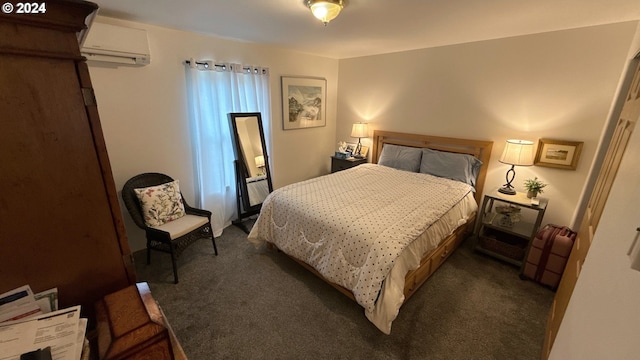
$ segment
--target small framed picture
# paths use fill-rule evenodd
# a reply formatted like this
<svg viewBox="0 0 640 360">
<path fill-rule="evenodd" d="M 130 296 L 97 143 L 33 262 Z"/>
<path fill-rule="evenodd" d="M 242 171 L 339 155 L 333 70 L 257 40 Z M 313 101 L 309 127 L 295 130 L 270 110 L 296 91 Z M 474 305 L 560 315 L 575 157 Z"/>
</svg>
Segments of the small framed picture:
<svg viewBox="0 0 640 360">
<path fill-rule="evenodd" d="M 355 156 L 356 155 L 355 153 L 357 145 L 357 143 L 347 143 L 347 149 L 346 151 L 351 153 L 351 156 Z M 361 150 L 360 153 L 362 157 L 366 157 L 369 149 L 367 146 L 361 146 Z"/>
<path fill-rule="evenodd" d="M 538 147 L 535 155 L 534 165 L 539 166 L 557 168 L 563 169 L 576 170 L 583 144 L 583 142 L 545 139 L 539 139 Z"/>
<path fill-rule="evenodd" d="M 369 148 L 366 146 L 361 146 L 361 154 L 363 157 L 367 157 L 367 155 Z"/>
<path fill-rule="evenodd" d="M 355 152 L 355 151 L 357 144 L 353 143 L 347 143 L 346 152 L 350 153 L 352 156 Z"/>
</svg>

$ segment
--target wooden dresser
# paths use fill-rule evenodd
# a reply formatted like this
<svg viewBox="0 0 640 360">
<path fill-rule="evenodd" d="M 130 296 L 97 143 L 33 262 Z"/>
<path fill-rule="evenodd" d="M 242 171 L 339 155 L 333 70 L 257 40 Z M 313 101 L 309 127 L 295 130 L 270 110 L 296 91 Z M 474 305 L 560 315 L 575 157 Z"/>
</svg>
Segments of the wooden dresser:
<svg viewBox="0 0 640 360">
<path fill-rule="evenodd" d="M 87 1 L 45 1 L 46 9 L 35 14 L 0 13 L 0 187 L 2 194 L 0 201 L 0 293 L 29 283 L 36 293 L 56 286 L 59 291 L 59 307 L 81 304 L 83 315 L 92 319 L 94 303 L 106 295 L 135 283 L 135 272 L 127 239 L 87 66 L 79 50 L 77 32 L 85 28 L 85 18 L 97 9 L 96 5 Z"/>
</svg>

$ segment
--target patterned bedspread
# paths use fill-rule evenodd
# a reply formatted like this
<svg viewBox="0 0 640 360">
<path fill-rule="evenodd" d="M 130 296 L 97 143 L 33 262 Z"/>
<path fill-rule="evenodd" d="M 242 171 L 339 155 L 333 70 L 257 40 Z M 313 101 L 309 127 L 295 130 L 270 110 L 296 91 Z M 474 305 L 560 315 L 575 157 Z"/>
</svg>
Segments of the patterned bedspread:
<svg viewBox="0 0 640 360">
<path fill-rule="evenodd" d="M 350 169 L 283 187 L 271 193 L 263 204 L 261 213 L 249 236 L 249 240 L 255 243 L 270 242 L 286 253 L 312 266 L 327 279 L 352 291 L 358 303 L 368 311 L 373 311 L 382 284 L 399 255 L 410 243 L 472 190 L 470 185 L 425 174 L 412 173 L 374 164 L 364 164 Z"/>
</svg>

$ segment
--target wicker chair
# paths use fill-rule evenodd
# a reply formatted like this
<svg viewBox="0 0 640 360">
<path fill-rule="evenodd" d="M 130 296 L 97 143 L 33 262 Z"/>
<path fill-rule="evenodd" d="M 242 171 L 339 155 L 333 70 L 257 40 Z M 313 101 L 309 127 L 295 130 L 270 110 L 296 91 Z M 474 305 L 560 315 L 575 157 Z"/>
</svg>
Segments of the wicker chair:
<svg viewBox="0 0 640 360">
<path fill-rule="evenodd" d="M 194 217 L 186 216 L 158 227 L 146 226 L 140 202 L 134 189 L 159 185 L 173 181 L 172 177 L 159 173 L 144 173 L 133 177 L 124 184 L 122 191 L 122 197 L 125 205 L 136 225 L 145 231 L 147 242 L 147 264 L 150 264 L 150 251 L 154 250 L 169 253 L 171 257 L 174 275 L 174 283 L 178 284 L 178 277 L 176 260 L 184 250 L 198 239 L 211 237 L 216 257 L 218 253 L 210 221 L 211 217 L 211 211 L 194 208 L 188 205 L 183 196 L 183 202 L 186 214 L 207 218 L 206 224 Z M 161 229 L 170 224 L 171 229 Z M 195 218 L 195 226 L 193 223 Z"/>
</svg>

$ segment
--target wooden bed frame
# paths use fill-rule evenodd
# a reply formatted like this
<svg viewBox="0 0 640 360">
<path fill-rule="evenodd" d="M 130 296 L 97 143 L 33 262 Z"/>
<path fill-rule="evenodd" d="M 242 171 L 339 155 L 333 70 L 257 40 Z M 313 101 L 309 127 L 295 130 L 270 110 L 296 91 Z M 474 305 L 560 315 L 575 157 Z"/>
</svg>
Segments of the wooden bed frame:
<svg viewBox="0 0 640 360">
<path fill-rule="evenodd" d="M 475 198 L 477 203 L 480 204 L 488 165 L 490 158 L 493 142 L 423 135 L 375 130 L 373 136 L 372 163 L 377 163 L 384 145 L 389 144 L 421 148 L 427 148 L 435 150 L 465 154 L 469 154 L 481 160 L 483 164 L 477 177 Z M 417 290 L 453 252 L 473 229 L 475 221 L 475 213 L 466 224 L 462 225 L 440 243 L 440 245 L 423 257 L 418 268 L 408 272 L 405 278 L 404 297 L 406 302 Z M 348 297 L 355 301 L 355 297 L 351 291 L 326 279 L 311 266 L 300 260 L 290 257 L 294 260 Z"/>
</svg>

